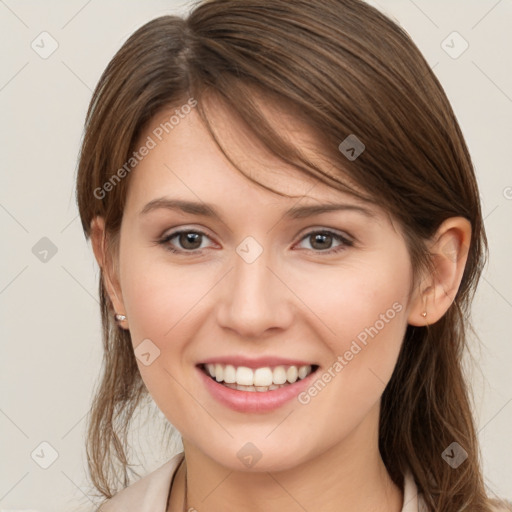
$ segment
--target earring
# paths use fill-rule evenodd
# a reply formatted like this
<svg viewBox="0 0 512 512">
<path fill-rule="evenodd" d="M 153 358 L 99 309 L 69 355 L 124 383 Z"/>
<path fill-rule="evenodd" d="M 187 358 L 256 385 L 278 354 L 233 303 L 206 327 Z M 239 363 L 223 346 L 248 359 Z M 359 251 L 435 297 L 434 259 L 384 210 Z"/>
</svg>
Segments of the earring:
<svg viewBox="0 0 512 512">
<path fill-rule="evenodd" d="M 116 321 L 122 321 L 126 320 L 126 316 L 121 314 L 117 314 L 117 312 L 114 317 Z"/>
<path fill-rule="evenodd" d="M 427 316 L 427 312 L 425 310 L 422 314 L 421 312 L 421 316 L 425 318 Z"/>
</svg>

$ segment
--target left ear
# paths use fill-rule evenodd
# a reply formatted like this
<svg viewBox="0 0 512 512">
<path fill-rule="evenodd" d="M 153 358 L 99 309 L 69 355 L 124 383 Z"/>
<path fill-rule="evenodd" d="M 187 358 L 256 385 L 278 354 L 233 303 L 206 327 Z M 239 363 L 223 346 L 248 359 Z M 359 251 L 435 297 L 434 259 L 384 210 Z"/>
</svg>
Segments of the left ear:
<svg viewBox="0 0 512 512">
<path fill-rule="evenodd" d="M 408 319 L 408 323 L 415 326 L 423 326 L 435 323 L 444 315 L 454 300 L 460 285 L 467 260 L 471 237 L 471 223 L 464 217 L 452 217 L 442 223 L 429 243 L 429 249 L 433 266 L 433 273 L 425 277 L 413 296 Z"/>
</svg>

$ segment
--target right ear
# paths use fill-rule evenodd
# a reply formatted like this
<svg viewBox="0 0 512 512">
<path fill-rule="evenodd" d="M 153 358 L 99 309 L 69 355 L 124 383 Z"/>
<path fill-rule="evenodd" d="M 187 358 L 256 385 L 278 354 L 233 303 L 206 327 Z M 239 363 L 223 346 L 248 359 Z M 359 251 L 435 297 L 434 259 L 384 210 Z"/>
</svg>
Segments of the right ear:
<svg viewBox="0 0 512 512">
<path fill-rule="evenodd" d="M 112 255 L 108 253 L 106 248 L 107 244 L 107 234 L 105 228 L 104 218 L 96 215 L 91 222 L 91 229 L 90 236 L 94 254 L 99 266 L 100 266 L 104 285 L 114 309 L 114 313 L 126 315 L 124 304 L 122 298 L 122 293 L 117 272 L 118 265 L 112 264 Z M 122 325 L 127 324 L 127 319 L 119 323 Z"/>
</svg>

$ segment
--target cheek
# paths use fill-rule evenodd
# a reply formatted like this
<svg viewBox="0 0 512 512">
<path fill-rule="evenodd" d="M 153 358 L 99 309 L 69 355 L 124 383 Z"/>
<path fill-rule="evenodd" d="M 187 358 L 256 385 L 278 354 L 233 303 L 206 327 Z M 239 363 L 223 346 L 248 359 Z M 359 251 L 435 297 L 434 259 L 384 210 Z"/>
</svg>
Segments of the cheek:
<svg viewBox="0 0 512 512">
<path fill-rule="evenodd" d="M 122 264 L 123 299 L 129 320 L 131 338 L 141 376 L 153 400 L 175 427 L 187 430 L 189 423 L 194 421 L 196 415 L 200 417 L 200 411 L 190 407 L 190 391 L 194 397 L 197 392 L 189 386 L 187 393 L 179 383 L 189 377 L 183 370 L 191 371 L 190 361 L 185 360 L 187 344 L 193 339 L 198 327 L 197 317 L 195 313 L 201 299 L 213 284 L 205 282 L 204 276 L 185 271 L 184 267 L 170 264 L 157 258 L 150 261 L 143 251 L 126 251 Z M 146 340 L 151 340 L 150 351 L 159 354 L 148 366 L 137 355 L 142 352 L 143 342 L 149 345 Z M 186 418 L 176 411 L 188 411 Z"/>
<path fill-rule="evenodd" d="M 310 401 L 320 414 L 320 408 L 328 408 L 330 416 L 339 414 L 339 422 L 334 423 L 348 425 L 357 423 L 380 398 L 394 370 L 407 325 L 408 297 L 412 274 L 407 253 L 403 250 L 391 253 L 387 256 L 358 262 L 350 266 L 333 268 L 328 280 L 325 275 L 320 279 L 318 274 L 309 276 L 301 293 L 308 291 L 308 304 L 328 328 L 324 339 L 330 355 L 321 373 L 303 398 L 303 403 Z M 319 284 L 328 284 L 328 288 Z"/>
<path fill-rule="evenodd" d="M 317 318 L 317 325 L 320 319 L 327 328 L 329 345 L 336 354 L 348 349 L 352 340 L 359 339 L 362 343 L 373 335 L 385 338 L 395 339 L 399 345 L 402 337 L 394 336 L 403 332 L 408 306 L 412 271 L 406 248 L 400 244 L 396 244 L 386 251 L 383 250 L 353 258 L 336 266 L 318 268 L 293 278 L 296 285 L 295 289 Z"/>
<path fill-rule="evenodd" d="M 204 280 L 194 279 L 194 274 L 179 265 L 171 264 L 160 253 L 156 259 L 154 255 L 158 248 L 127 251 L 122 263 L 123 298 L 130 322 L 130 329 L 134 346 L 141 337 L 148 338 L 154 337 L 162 343 L 166 340 L 173 340 L 173 345 L 181 338 L 175 335 L 186 325 L 193 315 L 193 307 L 208 290 L 208 284 Z M 150 259 L 149 253 L 153 254 Z"/>
</svg>

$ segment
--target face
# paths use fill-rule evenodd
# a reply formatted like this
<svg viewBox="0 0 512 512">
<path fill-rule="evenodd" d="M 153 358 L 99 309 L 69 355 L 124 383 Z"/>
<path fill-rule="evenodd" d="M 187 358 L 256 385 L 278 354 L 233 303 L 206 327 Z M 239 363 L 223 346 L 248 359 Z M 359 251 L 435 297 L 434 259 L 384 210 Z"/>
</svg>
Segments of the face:
<svg viewBox="0 0 512 512">
<path fill-rule="evenodd" d="M 126 316 L 141 375 L 156 404 L 188 443 L 216 462 L 235 470 L 250 469 L 246 456 L 261 457 L 253 471 L 279 470 L 293 467 L 330 450 L 340 450 L 359 436 L 361 443 L 377 433 L 379 400 L 394 368 L 407 324 L 412 269 L 404 239 L 387 214 L 374 204 L 358 200 L 302 174 L 265 153 L 229 116 L 218 111 L 214 120 L 228 148 L 261 183 L 295 197 L 283 197 L 251 182 L 228 163 L 192 109 L 161 142 L 152 133 L 169 116 L 167 112 L 156 117 L 140 139 L 143 144 L 149 135 L 157 142 L 132 173 L 121 229 L 119 260 L 119 298 Z M 273 120 L 312 158 L 317 158 L 315 139 L 280 115 Z M 172 201 L 192 202 L 197 206 L 183 209 L 171 206 Z M 322 205 L 342 205 L 337 209 L 318 211 Z"/>
</svg>

